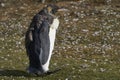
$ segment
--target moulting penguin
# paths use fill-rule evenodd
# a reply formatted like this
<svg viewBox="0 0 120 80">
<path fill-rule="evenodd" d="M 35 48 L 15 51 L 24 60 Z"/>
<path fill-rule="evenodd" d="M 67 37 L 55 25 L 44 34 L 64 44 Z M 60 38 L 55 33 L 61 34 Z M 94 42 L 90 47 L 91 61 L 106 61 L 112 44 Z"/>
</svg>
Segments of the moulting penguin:
<svg viewBox="0 0 120 80">
<path fill-rule="evenodd" d="M 29 73 L 38 74 L 36 75 L 47 73 L 49 70 L 49 66 L 52 53 L 54 46 L 55 39 L 56 35 L 56 31 L 59 25 L 59 21 L 57 17 L 55 15 L 56 12 L 59 11 L 63 11 L 64 9 L 65 8 L 61 8 L 53 4 L 48 4 L 50 5 L 45 6 L 41 11 L 34 16 L 31 23 L 29 28 L 28 29 L 26 33 L 25 40 L 25 45 L 27 54 L 29 58 L 29 68 L 28 66 L 27 70 Z"/>
</svg>

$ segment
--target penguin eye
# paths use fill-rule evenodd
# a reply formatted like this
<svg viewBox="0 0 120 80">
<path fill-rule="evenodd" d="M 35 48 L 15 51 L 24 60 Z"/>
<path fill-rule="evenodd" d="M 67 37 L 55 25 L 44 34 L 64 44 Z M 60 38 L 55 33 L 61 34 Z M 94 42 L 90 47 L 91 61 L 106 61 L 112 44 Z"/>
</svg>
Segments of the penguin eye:
<svg viewBox="0 0 120 80">
<path fill-rule="evenodd" d="M 56 7 L 52 9 L 52 13 L 55 14 L 57 12 L 58 8 Z"/>
<path fill-rule="evenodd" d="M 55 14 L 57 11 L 56 10 L 52 10 L 52 14 Z"/>
</svg>

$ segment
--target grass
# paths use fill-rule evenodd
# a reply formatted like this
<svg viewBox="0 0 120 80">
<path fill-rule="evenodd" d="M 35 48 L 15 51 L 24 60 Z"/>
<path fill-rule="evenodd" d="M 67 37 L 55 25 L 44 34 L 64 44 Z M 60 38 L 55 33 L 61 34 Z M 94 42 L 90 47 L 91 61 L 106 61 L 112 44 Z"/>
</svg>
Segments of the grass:
<svg viewBox="0 0 120 80">
<path fill-rule="evenodd" d="M 54 73 L 49 75 L 39 76 L 37 77 L 33 75 L 26 73 L 26 68 L 28 65 L 28 58 L 25 51 L 24 42 L 24 36 L 27 29 L 27 26 L 29 26 L 32 17 L 42 8 L 43 4 L 28 1 L 17 3 L 14 5 L 9 0 L 9 3 L 5 3 L 5 7 L 1 7 L 0 11 L 2 11 L 0 17 L 0 31 L 1 29 L 0 36 L 0 80 L 55 80 L 120 80 L 120 57 L 119 59 L 120 53 L 120 18 L 120 7 L 118 3 L 114 3 L 104 4 L 101 1 L 99 6 L 99 1 L 95 0 L 96 4 L 94 1 L 85 0 L 87 1 L 76 2 L 74 1 L 63 2 L 59 2 L 56 4 L 61 5 L 62 5 L 68 8 L 69 10 L 68 12 L 64 12 L 56 14 L 59 16 L 60 20 L 60 26 L 57 32 L 57 36 L 55 46 L 52 57 L 50 66 L 50 70 L 53 71 L 56 69 L 60 69 L 60 70 Z M 25 3 L 22 6 L 21 3 Z"/>
</svg>

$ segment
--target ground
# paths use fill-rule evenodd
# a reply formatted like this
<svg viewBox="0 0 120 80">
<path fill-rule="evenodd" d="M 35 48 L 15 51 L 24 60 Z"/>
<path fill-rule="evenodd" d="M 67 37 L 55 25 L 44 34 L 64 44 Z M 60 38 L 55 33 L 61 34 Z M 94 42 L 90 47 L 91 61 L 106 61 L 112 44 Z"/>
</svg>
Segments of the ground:
<svg viewBox="0 0 120 80">
<path fill-rule="evenodd" d="M 17 3 L 18 0 L 9 1 L 3 0 L 0 3 L 0 37 L 0 80 L 55 80 L 120 80 L 120 5 L 119 0 L 115 2 L 112 0 L 104 0 L 106 1 L 101 0 L 101 2 L 98 0 L 82 0 L 58 2 L 56 3 L 57 5 L 66 7 L 69 10 L 66 12 L 57 13 L 58 16 L 60 20 L 60 25 L 57 32 L 55 46 L 52 57 L 50 66 L 50 70 L 53 71 L 56 69 L 60 69 L 60 70 L 52 74 L 37 77 L 26 73 L 26 68 L 28 65 L 28 57 L 27 57 L 24 45 L 25 32 L 30 24 L 32 17 L 45 5 L 38 2 L 37 2 L 30 0 L 29 1 L 25 0 L 21 0 Z"/>
</svg>

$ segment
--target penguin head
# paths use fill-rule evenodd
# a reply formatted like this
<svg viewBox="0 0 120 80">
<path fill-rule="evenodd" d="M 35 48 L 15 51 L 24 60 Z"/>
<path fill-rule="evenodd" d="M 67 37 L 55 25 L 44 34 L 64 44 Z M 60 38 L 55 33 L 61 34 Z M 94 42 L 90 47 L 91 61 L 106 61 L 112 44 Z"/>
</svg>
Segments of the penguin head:
<svg viewBox="0 0 120 80">
<path fill-rule="evenodd" d="M 47 8 L 48 13 L 55 15 L 55 14 L 59 9 L 60 8 L 56 5 L 52 4 L 48 4 L 46 8 Z"/>
</svg>

